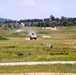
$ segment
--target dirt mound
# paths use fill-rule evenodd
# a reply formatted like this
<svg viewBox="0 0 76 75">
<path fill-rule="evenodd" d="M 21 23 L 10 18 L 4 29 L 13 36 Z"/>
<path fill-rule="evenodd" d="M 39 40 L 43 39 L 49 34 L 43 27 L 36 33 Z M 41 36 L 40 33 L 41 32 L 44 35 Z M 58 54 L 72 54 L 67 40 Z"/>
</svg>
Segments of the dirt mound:
<svg viewBox="0 0 76 75">
<path fill-rule="evenodd" d="M 21 32 L 23 30 L 19 29 L 21 30 L 16 30 L 16 32 Z"/>
<path fill-rule="evenodd" d="M 44 27 L 41 29 L 45 29 L 54 30 L 52 31 L 58 30 L 57 27 Z"/>
<path fill-rule="evenodd" d="M 58 30 L 55 26 L 54 28 L 52 27 L 49 29 L 56 31 L 54 30 Z"/>
</svg>

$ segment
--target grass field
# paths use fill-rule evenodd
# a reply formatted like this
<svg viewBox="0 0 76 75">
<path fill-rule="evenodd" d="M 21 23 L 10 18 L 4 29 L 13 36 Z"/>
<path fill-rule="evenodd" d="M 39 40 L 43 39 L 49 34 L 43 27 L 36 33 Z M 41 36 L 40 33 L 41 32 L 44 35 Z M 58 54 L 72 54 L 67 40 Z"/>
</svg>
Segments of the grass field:
<svg viewBox="0 0 76 75">
<path fill-rule="evenodd" d="M 76 64 L 72 65 L 70 64 L 60 65 L 62 64 L 59 64 L 55 65 L 31 65 L 17 66 L 0 66 L 0 73 L 39 73 L 44 72 L 49 73 L 76 73 Z M 63 74 L 59 74 L 61 75 Z"/>
<path fill-rule="evenodd" d="M 58 28 L 58 30 L 54 31 L 48 29 L 44 29 L 35 27 L 30 27 L 32 28 L 29 27 L 23 28 L 21 32 L 16 32 L 16 30 L 1 30 L 0 28 L 0 62 L 16 62 L 20 61 L 18 62 L 31 61 L 75 61 L 76 59 L 76 27 L 74 26 L 70 26 L 72 27 L 66 27 Z M 32 30 L 36 32 L 38 37 L 38 40 L 26 40 L 26 38 L 28 35 L 28 33 L 31 29 Z M 50 43 L 52 46 L 52 48 L 47 48 L 47 44 Z M 49 36 L 52 38 L 43 38 L 43 36 Z"/>
</svg>

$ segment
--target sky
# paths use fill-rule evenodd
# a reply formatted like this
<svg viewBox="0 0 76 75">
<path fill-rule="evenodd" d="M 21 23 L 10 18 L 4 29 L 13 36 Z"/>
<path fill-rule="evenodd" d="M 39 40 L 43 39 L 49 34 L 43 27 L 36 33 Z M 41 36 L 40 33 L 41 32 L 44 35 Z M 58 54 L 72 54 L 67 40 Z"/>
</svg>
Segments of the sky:
<svg viewBox="0 0 76 75">
<path fill-rule="evenodd" d="M 0 17 L 5 18 L 11 19 L 14 20 L 29 19 L 40 19 L 49 18 L 50 16 L 51 15 L 52 15 L 59 18 L 62 16 L 67 17 L 76 17 L 76 0 L 0 0 Z"/>
</svg>

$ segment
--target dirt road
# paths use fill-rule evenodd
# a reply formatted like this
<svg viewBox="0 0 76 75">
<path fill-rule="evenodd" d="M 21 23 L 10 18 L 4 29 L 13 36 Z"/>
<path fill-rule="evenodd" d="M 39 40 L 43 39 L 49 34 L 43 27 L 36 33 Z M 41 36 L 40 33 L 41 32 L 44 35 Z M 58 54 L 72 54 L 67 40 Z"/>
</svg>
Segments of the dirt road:
<svg viewBox="0 0 76 75">
<path fill-rule="evenodd" d="M 1 75 L 76 75 L 76 73 L 20 73 L 18 74 L 0 74 Z"/>
<path fill-rule="evenodd" d="M 33 65 L 44 64 L 44 65 L 51 64 L 75 64 L 76 62 L 76 61 L 52 61 L 48 62 L 14 62 L 4 63 L 0 63 L 0 66 L 9 66 L 22 65 Z"/>
</svg>

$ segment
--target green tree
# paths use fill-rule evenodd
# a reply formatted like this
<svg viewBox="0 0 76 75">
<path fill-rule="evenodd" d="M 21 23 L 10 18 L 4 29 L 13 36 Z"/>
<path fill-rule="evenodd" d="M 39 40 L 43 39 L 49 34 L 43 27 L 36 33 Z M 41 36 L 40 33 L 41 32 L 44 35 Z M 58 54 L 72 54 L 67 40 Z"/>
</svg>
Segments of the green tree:
<svg viewBox="0 0 76 75">
<path fill-rule="evenodd" d="M 55 18 L 52 14 L 50 17 L 50 21 L 55 21 Z"/>
<path fill-rule="evenodd" d="M 54 27 L 57 26 L 57 22 L 56 21 L 52 21 L 50 24 L 50 26 Z"/>
</svg>

